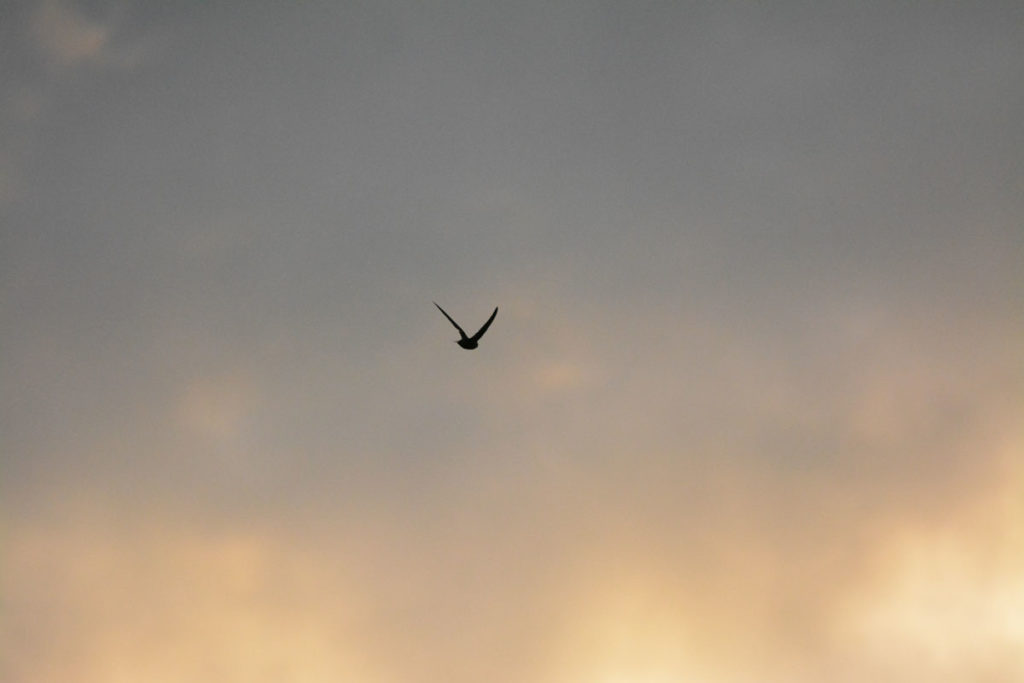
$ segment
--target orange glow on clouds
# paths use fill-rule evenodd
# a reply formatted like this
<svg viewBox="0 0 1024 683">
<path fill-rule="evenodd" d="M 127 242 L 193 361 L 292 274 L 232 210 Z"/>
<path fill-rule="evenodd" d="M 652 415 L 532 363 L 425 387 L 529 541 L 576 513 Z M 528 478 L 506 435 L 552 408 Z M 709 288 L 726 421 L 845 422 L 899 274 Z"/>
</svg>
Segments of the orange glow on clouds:
<svg viewBox="0 0 1024 683">
<path fill-rule="evenodd" d="M 1007 452 L 1005 473 L 999 484 L 946 527 L 924 532 L 907 529 L 896 532 L 880 547 L 877 577 L 866 591 L 850 596 L 841 629 L 843 642 L 886 675 L 898 679 L 895 672 L 912 671 L 931 680 L 978 680 L 978 675 L 993 676 L 995 680 L 1024 680 L 1024 470 L 1018 456 L 1023 451 L 1015 443 Z"/>
<path fill-rule="evenodd" d="M 553 637 L 552 647 L 555 651 L 551 681 L 559 683 L 571 681 L 593 681 L 597 683 L 666 683 L 679 680 L 694 680 L 695 664 L 691 655 L 693 616 L 680 609 L 668 585 L 653 574 L 638 571 L 630 575 L 616 575 L 583 582 L 565 611 L 560 633 Z"/>
<path fill-rule="evenodd" d="M 82 520 L 69 526 L 19 530 L 9 535 L 4 578 L 9 613 L 23 614 L 16 626 L 7 621 L 4 630 L 4 662 L 11 681 L 76 681 L 83 683 L 118 683 L 130 681 L 229 681 L 288 680 L 310 683 L 344 680 L 381 681 L 369 675 L 360 655 L 352 619 L 362 607 L 359 591 L 347 585 L 335 565 L 259 533 L 202 533 L 147 523 L 115 524 L 122 530 L 116 536 Z"/>
<path fill-rule="evenodd" d="M 8 681 L 105 683 L 136 680 L 216 682 L 286 680 L 308 683 L 343 680 L 371 683 L 489 678 L 502 683 L 668 683 L 681 680 L 720 683 L 835 680 L 962 681 L 989 675 L 1004 681 L 1024 677 L 1024 542 L 1024 470 L 1010 465 L 996 486 L 987 488 L 937 530 L 898 525 L 864 548 L 872 559 L 852 577 L 827 567 L 803 587 L 786 585 L 814 572 L 806 557 L 780 558 L 731 519 L 712 524 L 731 541 L 712 544 L 697 540 L 681 558 L 658 549 L 664 540 L 633 533 L 608 513 L 586 542 L 570 547 L 553 573 L 534 573 L 530 559 L 505 552 L 494 566 L 463 566 L 458 558 L 491 553 L 536 532 L 499 522 L 494 546 L 469 547 L 482 539 L 476 525 L 441 535 L 438 547 L 389 528 L 288 527 L 208 528 L 167 517 L 115 519 L 80 510 L 8 530 L 3 561 L 3 659 Z M 820 638 L 796 647 L 790 634 L 774 632 L 785 622 L 786 600 L 817 622 Z M 509 578 L 534 575 L 539 582 L 518 585 Z"/>
</svg>

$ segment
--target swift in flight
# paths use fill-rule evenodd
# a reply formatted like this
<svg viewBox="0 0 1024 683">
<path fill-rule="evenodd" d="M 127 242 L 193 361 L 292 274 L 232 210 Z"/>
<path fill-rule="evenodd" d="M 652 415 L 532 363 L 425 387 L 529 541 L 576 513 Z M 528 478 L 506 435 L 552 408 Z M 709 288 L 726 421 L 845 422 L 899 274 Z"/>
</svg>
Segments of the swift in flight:
<svg viewBox="0 0 1024 683">
<path fill-rule="evenodd" d="M 435 302 L 433 303 L 458 331 L 460 335 L 460 339 L 455 342 L 464 349 L 469 350 L 477 348 L 479 339 L 483 336 L 495 318 L 498 311 L 497 306 L 494 310 L 491 315 L 481 328 L 472 336 L 467 336 L 465 332 L 454 320 L 450 315 Z"/>
</svg>

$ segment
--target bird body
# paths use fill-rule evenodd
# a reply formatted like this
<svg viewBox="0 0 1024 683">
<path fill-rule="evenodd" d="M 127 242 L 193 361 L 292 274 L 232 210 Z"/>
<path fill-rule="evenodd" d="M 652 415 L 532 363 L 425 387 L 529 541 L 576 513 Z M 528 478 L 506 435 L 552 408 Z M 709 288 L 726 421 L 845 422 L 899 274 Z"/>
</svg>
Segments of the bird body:
<svg viewBox="0 0 1024 683">
<path fill-rule="evenodd" d="M 495 318 L 498 311 L 497 306 L 494 310 L 491 315 L 481 328 L 472 336 L 468 336 L 465 332 L 444 309 L 434 302 L 434 304 L 459 332 L 461 338 L 455 342 L 462 348 L 468 350 L 477 349 L 479 340 L 483 336 Z"/>
</svg>

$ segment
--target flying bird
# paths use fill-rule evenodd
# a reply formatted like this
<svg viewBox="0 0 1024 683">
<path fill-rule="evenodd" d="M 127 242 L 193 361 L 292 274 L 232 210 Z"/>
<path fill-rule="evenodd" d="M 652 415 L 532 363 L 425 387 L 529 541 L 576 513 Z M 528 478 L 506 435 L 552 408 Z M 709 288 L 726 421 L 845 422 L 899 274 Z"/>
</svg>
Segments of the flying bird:
<svg viewBox="0 0 1024 683">
<path fill-rule="evenodd" d="M 477 348 L 479 339 L 483 336 L 495 318 L 498 311 L 497 306 L 489 318 L 477 332 L 472 336 L 467 336 L 465 332 L 444 309 L 435 302 L 433 303 L 458 331 L 460 335 L 460 339 L 455 342 L 464 349 L 469 350 Z"/>
</svg>

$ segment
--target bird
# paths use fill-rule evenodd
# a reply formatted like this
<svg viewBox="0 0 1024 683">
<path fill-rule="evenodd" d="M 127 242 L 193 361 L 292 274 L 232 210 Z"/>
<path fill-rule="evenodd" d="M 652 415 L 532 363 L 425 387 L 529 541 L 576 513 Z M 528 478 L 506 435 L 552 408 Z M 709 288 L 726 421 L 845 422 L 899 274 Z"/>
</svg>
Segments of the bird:
<svg viewBox="0 0 1024 683">
<path fill-rule="evenodd" d="M 478 346 L 478 342 L 487 330 L 495 318 L 498 311 L 498 307 L 496 307 L 489 318 L 477 332 L 472 336 L 467 336 L 465 332 L 446 311 L 435 302 L 433 303 L 458 331 L 461 338 L 455 342 L 462 348 L 468 350 L 476 349 Z"/>
</svg>

